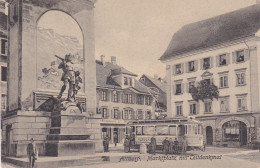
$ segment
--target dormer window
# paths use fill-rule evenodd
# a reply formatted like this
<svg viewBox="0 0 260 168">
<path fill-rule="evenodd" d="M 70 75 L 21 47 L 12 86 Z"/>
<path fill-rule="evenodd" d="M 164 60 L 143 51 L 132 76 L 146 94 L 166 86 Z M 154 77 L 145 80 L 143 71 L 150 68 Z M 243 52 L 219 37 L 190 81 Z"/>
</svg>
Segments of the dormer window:
<svg viewBox="0 0 260 168">
<path fill-rule="evenodd" d="M 205 70 L 210 68 L 210 58 L 208 57 L 209 58 L 204 58 L 203 61 L 203 69 Z"/>
<path fill-rule="evenodd" d="M 128 81 L 127 77 L 124 77 L 124 85 L 128 85 Z"/>
<path fill-rule="evenodd" d="M 236 61 L 239 62 L 244 62 L 245 60 L 244 50 L 238 50 L 240 51 L 236 51 Z"/>
</svg>

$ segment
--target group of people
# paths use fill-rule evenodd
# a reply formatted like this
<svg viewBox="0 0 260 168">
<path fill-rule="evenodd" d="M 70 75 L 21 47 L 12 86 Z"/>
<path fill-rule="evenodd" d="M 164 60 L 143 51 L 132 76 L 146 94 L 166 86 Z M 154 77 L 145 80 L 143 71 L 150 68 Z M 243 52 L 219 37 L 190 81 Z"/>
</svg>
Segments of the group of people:
<svg viewBox="0 0 260 168">
<path fill-rule="evenodd" d="M 174 142 L 171 137 L 168 141 L 168 138 L 167 137 L 164 139 L 162 143 L 163 147 L 163 153 L 167 155 L 168 154 L 180 154 L 180 150 L 182 154 L 186 153 L 187 147 L 187 142 L 185 136 L 184 136 L 181 142 L 180 144 L 177 138 L 175 138 Z"/>
<path fill-rule="evenodd" d="M 124 152 L 126 153 L 130 152 L 130 149 L 133 145 L 134 147 L 135 141 L 135 135 L 131 133 L 129 137 L 129 135 L 126 135 L 124 143 Z"/>
</svg>

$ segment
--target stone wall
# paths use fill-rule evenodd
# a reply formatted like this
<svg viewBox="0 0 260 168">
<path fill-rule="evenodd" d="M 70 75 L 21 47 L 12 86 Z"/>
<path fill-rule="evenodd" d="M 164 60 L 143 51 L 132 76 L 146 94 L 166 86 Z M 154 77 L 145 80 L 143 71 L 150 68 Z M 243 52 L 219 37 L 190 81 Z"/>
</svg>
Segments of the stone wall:
<svg viewBox="0 0 260 168">
<path fill-rule="evenodd" d="M 102 152 L 103 150 L 103 146 L 101 136 L 101 128 L 100 123 L 101 119 L 99 118 L 86 118 L 86 126 L 88 131 L 87 131 L 91 136 L 90 135 L 90 140 L 94 140 L 95 144 L 96 153 L 97 152 Z"/>
<path fill-rule="evenodd" d="M 6 129 L 8 125 L 11 125 L 10 136 L 11 149 L 10 150 L 10 155 L 19 157 L 24 156 L 26 156 L 26 147 L 32 137 L 34 139 L 36 144 L 37 144 L 37 148 L 39 152 L 39 155 L 45 155 L 45 144 L 46 138 L 49 133 L 50 121 L 50 112 L 46 112 L 26 111 L 18 111 L 16 115 L 6 118 L 5 117 L 2 121 L 2 141 L 3 149 L 2 147 L 3 152 L 1 152 L 6 154 Z"/>
</svg>

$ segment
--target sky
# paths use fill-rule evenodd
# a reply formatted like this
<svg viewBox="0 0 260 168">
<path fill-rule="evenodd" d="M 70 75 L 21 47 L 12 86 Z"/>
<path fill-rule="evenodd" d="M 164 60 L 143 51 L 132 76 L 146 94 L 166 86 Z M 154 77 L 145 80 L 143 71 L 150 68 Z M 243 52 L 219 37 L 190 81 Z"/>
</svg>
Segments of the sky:
<svg viewBox="0 0 260 168">
<path fill-rule="evenodd" d="M 255 4 L 257 0 L 98 0 L 95 6 L 95 37 L 96 59 L 100 59 L 100 55 L 105 55 L 106 61 L 110 61 L 110 56 L 116 56 L 118 65 L 122 66 L 131 71 L 139 75 L 139 78 L 143 73 L 152 76 L 157 73 L 160 77 L 164 77 L 166 73 L 165 65 L 158 60 L 166 49 L 174 33 L 180 29 L 184 25 L 206 19 L 229 12 Z"/>
</svg>

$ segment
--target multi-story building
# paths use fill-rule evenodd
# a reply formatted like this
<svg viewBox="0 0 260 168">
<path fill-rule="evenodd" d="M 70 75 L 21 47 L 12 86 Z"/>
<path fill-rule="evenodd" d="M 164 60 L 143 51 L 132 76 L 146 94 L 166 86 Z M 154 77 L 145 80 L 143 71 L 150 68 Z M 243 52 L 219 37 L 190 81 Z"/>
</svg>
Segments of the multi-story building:
<svg viewBox="0 0 260 168">
<path fill-rule="evenodd" d="M 6 105 L 7 87 L 7 63 L 8 51 L 7 46 L 8 48 L 7 31 L 7 16 L 5 13 L 5 1 L 0 1 L 0 41 L 0 81 L 0 91 L 1 97 L 0 95 L 1 105 L 1 115 L 4 115 L 6 111 Z"/>
<path fill-rule="evenodd" d="M 111 58 L 111 62 L 104 62 L 104 56 L 101 56 L 101 61 L 96 61 L 97 87 L 97 113 L 101 115 L 102 119 L 100 124 L 102 131 L 102 136 L 108 135 L 111 139 L 111 143 L 117 142 L 122 144 L 122 141 L 125 136 L 125 128 L 127 123 L 134 120 L 154 119 L 154 104 L 153 97 L 155 93 L 136 79 L 137 75 L 131 72 L 120 66 L 116 62 L 116 57 L 112 56 Z"/>
<path fill-rule="evenodd" d="M 167 109 L 168 117 L 187 116 L 191 116 L 203 122 L 204 128 L 204 139 L 207 145 L 218 145 L 231 147 L 244 145 L 260 139 L 260 67 L 259 69 L 260 61 L 260 40 L 260 5 L 254 5 L 242 9 L 201 21 L 183 26 L 180 30 L 175 33 L 167 49 L 160 59 L 166 65 L 167 77 Z M 190 93 L 190 88 L 196 87 L 201 80 L 206 80 L 209 84 L 213 84 L 218 87 L 219 95 L 218 99 L 206 99 L 203 101 L 194 101 Z"/>
<path fill-rule="evenodd" d="M 159 113 L 168 111 L 167 110 L 167 106 L 166 91 L 166 81 L 162 78 L 158 77 L 157 73 L 156 75 L 155 73 L 154 77 L 149 76 L 149 75 L 144 74 L 140 77 L 139 82 L 140 82 L 151 89 L 152 90 L 157 93 L 158 96 L 155 97 L 156 101 L 156 109 Z"/>
</svg>

